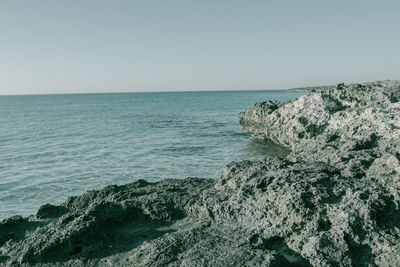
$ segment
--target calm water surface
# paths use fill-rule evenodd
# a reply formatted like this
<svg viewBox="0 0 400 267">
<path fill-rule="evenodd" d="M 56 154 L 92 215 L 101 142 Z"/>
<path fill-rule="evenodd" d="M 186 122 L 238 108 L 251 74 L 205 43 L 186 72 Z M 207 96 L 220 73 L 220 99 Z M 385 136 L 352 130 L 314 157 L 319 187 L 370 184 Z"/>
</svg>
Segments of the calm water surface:
<svg viewBox="0 0 400 267">
<path fill-rule="evenodd" d="M 33 96 L 0 96 L 0 219 L 19 214 L 24 216 L 35 214 L 40 205 L 47 203 L 59 204 L 65 200 L 67 196 L 76 195 L 92 189 L 100 189 L 106 185 L 132 182 L 140 178 L 155 182 L 164 178 L 205 177 L 218 178 L 223 166 L 232 161 L 260 157 L 272 149 L 271 145 L 252 141 L 249 135 L 242 130 L 236 121 L 239 112 L 254 103 L 268 99 L 284 101 L 298 97 L 302 94 L 284 91 L 222 91 L 218 92 L 123 93 L 118 94 L 37 95 Z M 278 150 L 277 154 L 286 152 Z"/>
</svg>

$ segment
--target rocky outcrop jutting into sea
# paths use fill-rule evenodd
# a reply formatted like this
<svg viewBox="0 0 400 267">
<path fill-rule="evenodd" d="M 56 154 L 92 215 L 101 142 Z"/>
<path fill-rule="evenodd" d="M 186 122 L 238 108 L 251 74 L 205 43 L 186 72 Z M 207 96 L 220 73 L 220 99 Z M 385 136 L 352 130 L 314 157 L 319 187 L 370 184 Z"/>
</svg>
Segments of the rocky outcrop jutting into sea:
<svg viewBox="0 0 400 267">
<path fill-rule="evenodd" d="M 239 124 L 256 139 L 270 139 L 292 150 L 286 158 L 268 158 L 229 164 L 222 171 L 221 177 L 217 180 L 192 178 L 177 180 L 164 180 L 158 183 L 149 183 L 142 180 L 123 186 L 109 186 L 99 191 L 90 191 L 78 197 L 71 197 L 59 206 L 43 205 L 35 215 L 28 218 L 16 216 L 0 222 L 0 265 L 80 266 L 260 266 L 398 266 L 400 262 L 400 81 L 384 81 L 372 83 L 330 86 L 316 93 L 285 103 L 271 102 L 258 103 L 239 114 Z"/>
</svg>

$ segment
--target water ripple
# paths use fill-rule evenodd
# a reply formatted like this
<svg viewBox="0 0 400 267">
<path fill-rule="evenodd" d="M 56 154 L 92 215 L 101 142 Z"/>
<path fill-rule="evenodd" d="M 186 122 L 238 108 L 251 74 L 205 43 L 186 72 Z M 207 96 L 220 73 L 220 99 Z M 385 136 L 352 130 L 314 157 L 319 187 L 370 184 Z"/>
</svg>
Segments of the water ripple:
<svg viewBox="0 0 400 267">
<path fill-rule="evenodd" d="M 238 113 L 255 102 L 268 99 L 286 101 L 301 94 L 282 91 L 242 91 L 235 92 L 151 93 L 26 96 L 0 96 L 0 219 L 17 214 L 26 216 L 35 213 L 39 206 L 46 203 L 59 204 L 71 195 L 79 195 L 87 190 L 98 189 L 110 184 L 122 184 L 141 179 L 156 181 L 165 178 L 203 177 L 218 178 L 222 167 L 231 161 L 263 156 L 269 153 L 283 155 L 288 152 L 269 145 L 253 143 L 248 135 L 239 126 L 237 122 Z"/>
</svg>

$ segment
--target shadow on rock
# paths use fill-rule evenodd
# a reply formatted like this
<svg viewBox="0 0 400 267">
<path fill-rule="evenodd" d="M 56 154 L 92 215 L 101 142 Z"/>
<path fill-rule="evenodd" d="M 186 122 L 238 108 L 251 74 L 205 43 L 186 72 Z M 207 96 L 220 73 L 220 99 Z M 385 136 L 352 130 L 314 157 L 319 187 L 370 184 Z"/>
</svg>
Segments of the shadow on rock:
<svg viewBox="0 0 400 267">
<path fill-rule="evenodd" d="M 285 242 L 284 238 L 278 236 L 274 236 L 270 238 L 266 239 L 261 237 L 257 234 L 251 237 L 249 241 L 253 248 L 258 249 L 266 250 L 275 251 L 278 255 L 271 264 L 270 266 L 312 266 L 307 259 L 303 258 L 300 254 L 289 248 Z"/>
<path fill-rule="evenodd" d="M 36 228 L 44 226 L 47 222 L 28 221 L 28 219 L 18 215 L 3 220 L 0 224 L 0 246 L 9 240 L 18 241 L 24 239 L 27 232 L 35 230 Z"/>
<path fill-rule="evenodd" d="M 262 158 L 266 156 L 272 157 L 285 158 L 290 153 L 290 149 L 287 148 L 281 145 L 274 143 L 272 140 L 268 139 L 261 140 L 259 139 L 253 139 L 244 147 L 244 151 L 252 157 L 257 158 Z"/>
</svg>

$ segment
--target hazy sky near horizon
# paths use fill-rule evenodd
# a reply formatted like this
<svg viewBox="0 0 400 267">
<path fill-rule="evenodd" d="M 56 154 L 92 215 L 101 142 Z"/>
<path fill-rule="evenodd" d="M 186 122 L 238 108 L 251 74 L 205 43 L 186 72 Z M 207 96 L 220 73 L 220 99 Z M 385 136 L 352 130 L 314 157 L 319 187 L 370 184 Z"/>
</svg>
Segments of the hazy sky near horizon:
<svg viewBox="0 0 400 267">
<path fill-rule="evenodd" d="M 16 94 L 151 91 L 276 89 L 343 82 L 370 81 L 380 79 L 400 79 L 400 1 L 351 1 L 292 0 L 266 1 L 204 0 L 200 1 L 180 0 L 145 0 L 141 1 L 115 0 L 73 0 L 65 1 L 43 0 L 0 0 L 0 94 Z"/>
</svg>

